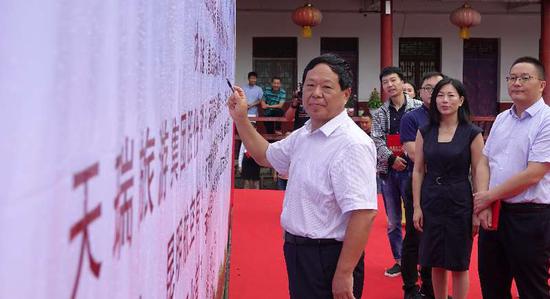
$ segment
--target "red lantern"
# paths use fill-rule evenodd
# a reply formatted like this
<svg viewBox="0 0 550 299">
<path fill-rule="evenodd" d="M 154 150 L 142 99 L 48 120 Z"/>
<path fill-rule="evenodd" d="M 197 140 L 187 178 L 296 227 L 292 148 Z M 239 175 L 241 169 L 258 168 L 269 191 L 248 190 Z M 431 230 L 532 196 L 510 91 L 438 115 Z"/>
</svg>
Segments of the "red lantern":
<svg viewBox="0 0 550 299">
<path fill-rule="evenodd" d="M 312 30 L 311 27 L 315 26 L 320 24 L 322 20 L 322 15 L 320 11 L 309 3 L 307 3 L 302 7 L 298 8 L 293 12 L 292 17 L 293 22 L 299 26 L 303 26 L 302 35 L 306 38 L 310 38 L 312 34 Z"/>
<path fill-rule="evenodd" d="M 466 2 L 463 6 L 453 11 L 450 16 L 450 21 L 456 26 L 460 27 L 460 31 L 459 36 L 463 39 L 469 39 L 470 36 L 469 31 L 469 27 L 475 26 L 480 24 L 481 20 L 481 14 L 469 6 Z"/>
</svg>

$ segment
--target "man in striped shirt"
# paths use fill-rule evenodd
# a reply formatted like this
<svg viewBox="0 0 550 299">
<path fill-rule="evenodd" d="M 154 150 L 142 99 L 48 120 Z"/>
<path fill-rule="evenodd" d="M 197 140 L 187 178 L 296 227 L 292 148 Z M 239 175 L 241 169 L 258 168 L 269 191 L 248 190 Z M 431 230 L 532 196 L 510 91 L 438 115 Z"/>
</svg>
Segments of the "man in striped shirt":
<svg viewBox="0 0 550 299">
<path fill-rule="evenodd" d="M 271 81 L 271 87 L 266 87 L 263 94 L 263 98 L 261 102 L 261 106 L 264 111 L 264 116 L 273 117 L 280 117 L 284 115 L 284 112 L 282 108 L 285 102 L 286 98 L 286 93 L 284 89 L 281 89 L 281 78 L 277 77 L 273 77 Z M 273 134 L 275 129 L 280 134 L 280 123 L 270 122 L 265 122 L 266 130 L 268 134 Z"/>
</svg>

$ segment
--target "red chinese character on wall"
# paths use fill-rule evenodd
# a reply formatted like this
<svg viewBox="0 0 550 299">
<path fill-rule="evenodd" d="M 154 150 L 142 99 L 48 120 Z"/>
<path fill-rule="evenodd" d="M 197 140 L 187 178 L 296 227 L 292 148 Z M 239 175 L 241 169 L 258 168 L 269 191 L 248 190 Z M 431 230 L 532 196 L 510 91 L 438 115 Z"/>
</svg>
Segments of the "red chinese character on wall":
<svg viewBox="0 0 550 299">
<path fill-rule="evenodd" d="M 200 204 L 200 198 L 201 194 L 199 189 L 197 192 L 192 198 L 189 210 L 190 216 L 189 222 L 190 226 L 190 230 L 191 238 L 189 244 L 189 249 L 193 245 L 195 238 L 198 234 L 199 228 Z"/>
<path fill-rule="evenodd" d="M 115 168 L 117 171 L 117 193 L 114 200 L 115 218 L 115 238 L 113 248 L 113 254 L 117 257 L 119 257 L 121 248 L 126 242 L 131 243 L 132 235 L 133 215 L 132 211 L 133 211 L 132 205 L 133 197 L 128 195 L 129 189 L 133 186 L 134 182 L 133 176 L 130 176 L 123 180 L 122 177 L 130 171 L 133 167 L 134 142 L 132 140 L 129 147 L 128 138 L 126 137 L 124 146 L 120 153 L 117 157 L 115 163 Z"/>
<path fill-rule="evenodd" d="M 201 106 L 200 115 L 200 140 L 203 140 L 204 138 L 204 132 L 205 120 L 207 113 L 206 106 L 208 105 L 204 104 Z"/>
<path fill-rule="evenodd" d="M 166 199 L 167 182 L 166 178 L 168 170 L 168 144 L 169 134 L 167 128 L 167 121 L 165 120 L 160 130 L 160 150 L 159 155 L 160 167 L 159 178 L 158 199 L 158 203 L 160 206 L 161 201 Z"/>
<path fill-rule="evenodd" d="M 139 217 L 140 223 L 144 218 L 148 211 L 153 211 L 153 204 L 151 196 L 151 183 L 154 177 L 154 172 L 151 168 L 151 163 L 154 159 L 154 153 L 152 150 L 155 144 L 155 139 L 149 137 L 149 128 L 147 128 L 145 134 L 142 138 L 141 146 L 139 154 L 140 158 L 140 169 L 139 192 Z M 151 152 L 148 151 L 151 149 Z"/>
<path fill-rule="evenodd" d="M 202 262 L 203 261 L 199 260 L 196 265 L 194 277 L 191 281 L 191 285 L 189 289 L 189 293 L 187 294 L 186 299 L 192 299 L 199 298 L 198 294 L 199 288 L 200 268 Z"/>
<path fill-rule="evenodd" d="M 167 247 L 167 278 L 166 282 L 167 294 L 167 299 L 172 299 L 174 296 L 175 283 L 174 276 L 174 235 L 172 234 Z"/>
<path fill-rule="evenodd" d="M 172 154 L 171 177 L 170 186 L 172 187 L 174 182 L 178 180 L 179 174 L 179 154 L 178 150 L 180 133 L 180 127 L 178 123 L 176 118 L 173 119 L 172 134 L 172 140 L 171 138 L 172 144 Z"/>
<path fill-rule="evenodd" d="M 186 126 L 187 118 L 187 113 L 185 113 L 181 115 L 180 120 L 180 140 L 179 138 L 180 144 L 180 172 L 184 170 L 186 168 L 187 164 L 186 147 L 187 149 L 187 141 L 186 137 L 187 133 L 187 124 Z"/>
<path fill-rule="evenodd" d="M 193 141 L 194 137 L 194 125 L 193 127 L 194 119 L 194 111 L 189 111 L 188 113 L 187 128 L 187 163 L 189 164 L 192 159 L 193 159 L 194 153 Z"/>
<path fill-rule="evenodd" d="M 175 260 L 176 268 L 176 281 L 179 281 L 180 272 L 182 267 L 183 267 L 182 261 L 183 257 L 183 233 L 184 235 L 183 228 L 183 221 L 184 220 L 180 219 L 179 224 L 176 231 L 176 257 L 175 255 L 176 262 Z"/>
<path fill-rule="evenodd" d="M 82 234 L 80 253 L 77 271 L 77 273 L 70 298 L 76 298 L 83 263 L 84 255 L 87 254 L 90 269 L 93 275 L 98 279 L 100 275 L 101 263 L 96 261 L 92 255 L 91 250 L 88 226 L 98 218 L 101 216 L 101 204 L 97 205 L 93 210 L 88 211 L 88 201 L 89 197 L 88 186 L 88 181 L 99 174 L 99 164 L 97 161 L 96 163 L 73 175 L 73 190 L 82 185 L 84 190 L 83 218 L 71 226 L 69 236 L 70 243 L 78 235 Z"/>
<path fill-rule="evenodd" d="M 193 128 L 194 132 L 194 152 L 193 156 L 196 157 L 198 153 L 199 139 L 200 135 L 198 134 L 200 133 L 199 130 L 200 125 L 199 122 L 199 111 L 196 110 L 194 114 Z"/>
<path fill-rule="evenodd" d="M 189 210 L 186 210 L 183 219 L 183 238 L 182 242 L 183 246 L 182 259 L 182 265 L 186 264 L 187 257 L 188 257 L 191 245 L 190 235 L 191 235 L 189 224 L 190 220 L 189 214 Z"/>
<path fill-rule="evenodd" d="M 197 190 L 196 196 L 195 199 L 195 217 L 194 215 L 196 229 L 197 231 L 197 236 L 198 234 L 200 220 L 201 210 L 201 203 L 202 201 L 203 203 L 201 190 Z"/>
</svg>

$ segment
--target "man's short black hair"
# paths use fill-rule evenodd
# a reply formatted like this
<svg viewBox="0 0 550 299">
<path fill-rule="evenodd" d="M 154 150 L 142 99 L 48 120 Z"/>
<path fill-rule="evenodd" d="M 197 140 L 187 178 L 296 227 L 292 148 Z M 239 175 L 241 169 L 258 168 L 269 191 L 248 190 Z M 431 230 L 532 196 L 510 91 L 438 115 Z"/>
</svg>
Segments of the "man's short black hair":
<svg viewBox="0 0 550 299">
<path fill-rule="evenodd" d="M 305 82 L 306 74 L 317 65 L 320 64 L 324 64 L 328 65 L 333 72 L 337 74 L 341 91 L 352 87 L 353 83 L 353 74 L 350 66 L 348 62 L 339 56 L 335 54 L 331 53 L 327 53 L 317 57 L 311 60 L 305 68 L 303 74 L 302 78 L 302 82 Z"/>
<path fill-rule="evenodd" d="M 257 73 L 253 71 L 252 71 L 248 73 L 247 77 L 248 79 L 253 76 L 254 77 L 258 78 L 257 77 Z"/>
<path fill-rule="evenodd" d="M 362 117 L 366 117 L 371 119 L 373 118 L 371 112 L 367 109 L 368 110 L 364 110 L 363 115 L 360 116 Z"/>
<path fill-rule="evenodd" d="M 515 60 L 510 68 L 510 69 L 517 64 L 522 63 L 528 63 L 534 65 L 538 73 L 539 79 L 541 80 L 545 80 L 545 69 L 543 64 L 537 59 L 533 57 L 528 56 L 524 56 L 519 58 Z"/>
<path fill-rule="evenodd" d="M 427 80 L 433 77 L 437 77 L 438 76 L 443 78 L 441 79 L 445 79 L 448 77 L 440 72 L 434 71 L 431 72 L 429 72 L 425 73 L 421 80 L 421 86 Z"/>
<path fill-rule="evenodd" d="M 404 75 L 400 68 L 393 66 L 388 66 L 390 67 L 385 67 L 381 72 L 379 76 L 380 81 L 382 81 L 382 78 L 389 75 L 393 74 L 397 74 L 399 78 L 403 81 L 404 79 Z"/>
<path fill-rule="evenodd" d="M 281 78 L 277 76 L 273 76 L 275 77 L 272 77 L 271 82 L 275 81 L 273 80 L 278 80 L 282 82 Z"/>
</svg>

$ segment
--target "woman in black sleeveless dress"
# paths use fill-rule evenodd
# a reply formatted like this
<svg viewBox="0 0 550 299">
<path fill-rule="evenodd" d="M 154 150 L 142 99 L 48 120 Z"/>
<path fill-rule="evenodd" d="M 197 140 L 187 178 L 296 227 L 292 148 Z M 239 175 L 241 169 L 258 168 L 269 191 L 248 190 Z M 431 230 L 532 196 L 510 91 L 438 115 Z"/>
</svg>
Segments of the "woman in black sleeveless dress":
<svg viewBox="0 0 550 299">
<path fill-rule="evenodd" d="M 430 123 L 418 131 L 416 141 L 416 159 L 413 174 L 414 223 L 417 229 L 423 231 L 419 249 L 419 258 L 421 266 L 432 267 L 432 278 L 435 298 L 447 298 L 447 271 L 452 271 L 453 287 L 453 298 L 459 299 L 466 298 L 469 286 L 468 271 L 474 234 L 478 232 L 479 222 L 473 215 L 472 187 L 469 180 L 470 168 L 476 185 L 481 186 L 488 183 L 488 170 L 483 170 L 480 161 L 483 145 L 482 130 L 469 122 L 469 108 L 463 84 L 456 79 L 448 78 L 439 82 L 434 88 L 430 106 Z"/>
</svg>

